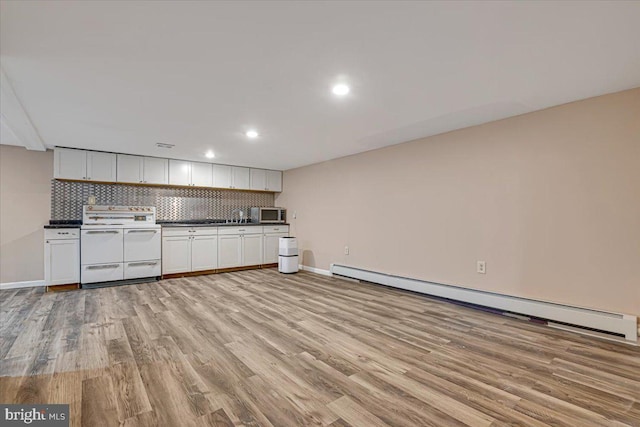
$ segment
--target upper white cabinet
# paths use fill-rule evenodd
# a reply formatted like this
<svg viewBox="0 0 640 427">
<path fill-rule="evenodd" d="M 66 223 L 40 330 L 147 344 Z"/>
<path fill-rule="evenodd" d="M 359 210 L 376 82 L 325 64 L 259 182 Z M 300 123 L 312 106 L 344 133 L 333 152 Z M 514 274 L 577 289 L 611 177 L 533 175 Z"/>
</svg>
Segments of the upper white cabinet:
<svg viewBox="0 0 640 427">
<path fill-rule="evenodd" d="M 232 175 L 231 166 L 226 165 L 212 164 L 213 176 L 213 186 L 220 188 L 232 188 Z"/>
<path fill-rule="evenodd" d="M 174 185 L 180 185 L 187 186 L 191 185 L 191 162 L 171 159 L 169 162 L 169 184 Z"/>
<path fill-rule="evenodd" d="M 62 179 L 145 184 L 167 184 L 181 186 L 190 186 L 278 192 L 282 192 L 282 172 L 277 171 L 225 165 L 132 155 L 109 153 L 76 149 L 60 148 L 56 147 L 54 154 L 54 178 Z"/>
<path fill-rule="evenodd" d="M 117 182 L 157 184 L 168 184 L 169 167 L 169 163 L 168 159 L 117 154 Z"/>
<path fill-rule="evenodd" d="M 202 163 L 177 160 L 169 160 L 169 184 L 174 185 L 210 187 L 213 185 L 212 165 L 208 163 Z"/>
<path fill-rule="evenodd" d="M 232 179 L 231 188 L 236 189 L 250 189 L 250 169 L 245 167 L 240 167 L 232 166 L 231 169 L 232 175 Z"/>
<path fill-rule="evenodd" d="M 207 163 L 191 162 L 191 182 L 193 186 L 205 187 L 209 187 L 213 186 L 212 168 L 211 164 Z"/>
<path fill-rule="evenodd" d="M 86 180 L 112 182 L 116 181 L 116 154 L 81 150 L 61 148 L 56 147 L 54 153 L 54 178 L 78 180 Z"/>
<path fill-rule="evenodd" d="M 281 192 L 282 190 L 282 171 L 266 170 L 266 191 Z"/>
<path fill-rule="evenodd" d="M 282 192 L 282 172 L 278 171 L 259 169 L 251 169 L 250 174 L 250 188 L 253 190 L 258 190 L 278 192 Z"/>
<path fill-rule="evenodd" d="M 143 170 L 143 183 L 160 184 L 168 184 L 168 159 L 157 158 L 151 157 L 144 157 L 143 160 L 144 167 Z"/>
<path fill-rule="evenodd" d="M 266 190 L 267 186 L 266 179 L 266 170 L 260 169 L 250 169 L 250 188 L 253 190 Z"/>
<path fill-rule="evenodd" d="M 223 165 L 213 164 L 213 186 L 218 188 L 241 189 L 251 189 L 250 184 L 250 168 L 242 167 Z"/>
</svg>

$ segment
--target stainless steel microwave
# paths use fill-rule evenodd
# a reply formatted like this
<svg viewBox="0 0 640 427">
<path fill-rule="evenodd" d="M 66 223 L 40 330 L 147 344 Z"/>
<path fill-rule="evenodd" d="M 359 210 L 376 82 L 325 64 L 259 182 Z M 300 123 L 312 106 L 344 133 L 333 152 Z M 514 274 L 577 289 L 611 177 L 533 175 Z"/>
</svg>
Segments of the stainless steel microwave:
<svg viewBox="0 0 640 427">
<path fill-rule="evenodd" d="M 272 207 L 252 207 L 250 210 L 250 219 L 252 223 L 286 223 L 286 211 L 284 208 Z"/>
</svg>

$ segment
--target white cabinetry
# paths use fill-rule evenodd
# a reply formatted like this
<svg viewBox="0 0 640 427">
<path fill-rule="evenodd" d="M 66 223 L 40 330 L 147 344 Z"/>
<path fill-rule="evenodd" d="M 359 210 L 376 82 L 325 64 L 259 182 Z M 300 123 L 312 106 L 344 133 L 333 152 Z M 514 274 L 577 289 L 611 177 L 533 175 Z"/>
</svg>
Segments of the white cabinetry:
<svg viewBox="0 0 640 427">
<path fill-rule="evenodd" d="M 257 190 L 278 192 L 282 192 L 282 172 L 278 171 L 259 169 L 250 169 L 250 188 L 253 190 Z"/>
<path fill-rule="evenodd" d="M 45 285 L 49 286 L 53 285 L 72 284 L 80 283 L 80 252 L 79 229 L 45 229 L 44 257 L 45 263 Z"/>
<path fill-rule="evenodd" d="M 117 182 L 137 183 L 158 184 L 168 184 L 169 167 L 169 163 L 168 159 L 119 154 L 117 156 Z"/>
<path fill-rule="evenodd" d="M 250 169 L 250 188 L 253 190 L 261 190 L 263 191 L 267 189 L 266 176 L 266 170 L 262 169 Z"/>
<path fill-rule="evenodd" d="M 231 166 L 214 164 L 212 167 L 213 171 L 213 186 L 220 188 L 232 188 L 232 179 Z"/>
<path fill-rule="evenodd" d="M 279 239 L 281 237 L 288 237 L 289 233 L 289 226 L 283 225 L 285 226 L 264 226 L 264 235 L 263 264 L 271 264 L 278 263 Z"/>
<path fill-rule="evenodd" d="M 54 151 L 54 178 L 63 179 L 100 181 L 107 182 L 115 182 L 116 178 L 116 154 L 72 149 L 60 148 L 56 147 Z"/>
<path fill-rule="evenodd" d="M 281 192 L 282 190 L 282 171 L 266 170 L 266 191 Z"/>
<path fill-rule="evenodd" d="M 229 268 L 243 266 L 261 265 L 263 257 L 263 226 L 246 226 L 244 227 L 220 227 L 218 239 L 218 268 Z"/>
<path fill-rule="evenodd" d="M 163 274 L 170 274 L 210 270 L 218 268 L 218 242 L 217 229 L 213 227 L 172 227 L 163 229 L 162 249 L 162 270 Z"/>
<path fill-rule="evenodd" d="M 231 166 L 232 178 L 232 182 L 231 184 L 233 189 L 250 189 L 250 169 L 245 167 L 241 167 Z"/>
<path fill-rule="evenodd" d="M 212 165 L 208 163 L 191 162 L 178 160 L 169 160 L 169 184 L 174 185 L 190 186 L 209 187 L 213 186 Z"/>
<path fill-rule="evenodd" d="M 251 189 L 250 182 L 250 168 L 224 165 L 214 164 L 212 166 L 213 186 L 218 188 L 241 189 Z"/>
</svg>

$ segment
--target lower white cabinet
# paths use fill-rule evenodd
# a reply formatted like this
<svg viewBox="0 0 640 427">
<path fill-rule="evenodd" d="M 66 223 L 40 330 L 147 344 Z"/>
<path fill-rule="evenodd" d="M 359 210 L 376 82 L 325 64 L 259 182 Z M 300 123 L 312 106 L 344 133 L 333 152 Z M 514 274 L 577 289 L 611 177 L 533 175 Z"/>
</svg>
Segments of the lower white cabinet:
<svg viewBox="0 0 640 427">
<path fill-rule="evenodd" d="M 45 282 L 46 286 L 79 283 L 80 279 L 80 252 L 79 229 L 45 229 L 44 255 L 45 265 Z"/>
<path fill-rule="evenodd" d="M 228 268 L 242 266 L 242 255 L 241 236 L 237 234 L 235 235 L 219 235 L 218 240 L 218 264 L 219 268 Z"/>
<path fill-rule="evenodd" d="M 220 227 L 218 239 L 218 268 L 230 268 L 234 267 L 259 265 L 263 264 L 263 226 L 243 226 L 237 227 Z"/>
<path fill-rule="evenodd" d="M 212 227 L 210 228 L 205 227 L 201 228 L 181 228 L 176 227 L 163 229 L 162 248 L 162 274 L 170 274 L 218 269 L 218 242 L 217 229 Z"/>
<path fill-rule="evenodd" d="M 264 231 L 264 264 L 269 264 L 278 263 L 279 249 L 279 241 L 280 237 L 289 237 L 289 225 L 266 225 L 263 227 Z"/>
</svg>

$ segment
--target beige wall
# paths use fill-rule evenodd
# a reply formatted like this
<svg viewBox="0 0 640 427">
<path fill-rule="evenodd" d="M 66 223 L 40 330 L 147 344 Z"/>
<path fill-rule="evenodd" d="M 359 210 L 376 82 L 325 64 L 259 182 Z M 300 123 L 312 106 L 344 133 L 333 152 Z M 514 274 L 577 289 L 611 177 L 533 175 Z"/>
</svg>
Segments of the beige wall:
<svg viewBox="0 0 640 427">
<path fill-rule="evenodd" d="M 293 235 L 298 236 L 304 265 L 324 269 L 334 262 L 436 282 L 592 308 L 640 314 L 640 88 L 566 105 L 288 171 L 284 175 L 284 190 L 275 203 L 288 209 Z M 476 274 L 476 260 L 487 261 L 487 275 Z M 350 255 L 344 255 L 344 246 L 349 245 Z"/>
<path fill-rule="evenodd" d="M 0 283 L 40 280 L 44 280 L 43 253 L 43 226 L 48 223 L 50 215 L 50 188 L 53 175 L 53 155 L 51 151 L 46 152 L 30 151 L 20 147 L 0 145 Z"/>
</svg>

